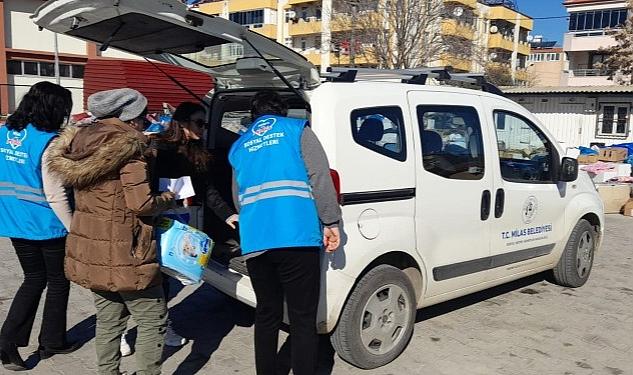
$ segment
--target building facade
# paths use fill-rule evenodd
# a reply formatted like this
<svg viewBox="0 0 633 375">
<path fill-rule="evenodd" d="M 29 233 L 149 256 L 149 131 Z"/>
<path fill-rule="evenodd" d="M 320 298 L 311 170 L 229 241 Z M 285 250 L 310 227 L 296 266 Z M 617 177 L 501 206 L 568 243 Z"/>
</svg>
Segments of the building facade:
<svg viewBox="0 0 633 375">
<path fill-rule="evenodd" d="M 0 114 L 5 115 L 12 112 L 16 107 L 23 95 L 36 83 L 43 80 L 56 82 L 55 55 L 59 58 L 59 83 L 72 92 L 74 113 L 83 111 L 83 82 L 85 66 L 89 58 L 103 57 L 135 59 L 139 58 L 132 55 L 111 49 L 101 53 L 96 45 L 63 35 L 57 35 L 47 30 L 40 31 L 29 17 L 44 2 L 41 0 L 0 0 Z"/>
<path fill-rule="evenodd" d="M 629 13 L 627 0 L 565 0 L 564 5 L 570 14 L 568 31 L 565 35 L 563 48 L 568 60 L 565 66 L 562 85 L 572 86 L 615 85 L 615 81 L 608 79 L 610 72 L 598 65 L 606 58 L 606 53 L 600 52 L 602 48 L 610 47 L 616 44 L 614 35 L 625 23 Z"/>
<path fill-rule="evenodd" d="M 528 74 L 533 78 L 534 82 L 532 82 L 534 86 L 561 86 L 562 76 L 566 61 L 566 57 L 562 47 L 557 45 L 557 42 L 544 42 L 538 35 L 531 43 L 531 52 L 527 60 L 528 68 Z"/>
<path fill-rule="evenodd" d="M 259 33 L 275 40 L 302 54 L 310 61 L 324 71 L 328 66 L 350 66 L 350 41 L 344 35 L 350 31 L 336 22 L 337 0 L 219 0 L 199 5 L 198 11 L 226 18 L 242 24 Z M 459 39 L 472 44 L 473 50 L 468 52 L 451 50 L 442 53 L 431 66 L 451 66 L 458 71 L 470 71 L 481 72 L 487 63 L 507 65 L 516 80 L 526 80 L 526 69 L 530 48 L 527 38 L 533 27 L 532 19 L 510 7 L 508 3 L 488 0 L 436 0 L 444 3 L 444 9 L 436 28 L 445 39 Z M 358 54 L 354 55 L 354 66 L 378 66 L 377 62 L 366 54 Z M 370 43 L 364 43 L 358 48 L 371 48 Z M 359 12 L 366 14 L 365 10 Z"/>
</svg>

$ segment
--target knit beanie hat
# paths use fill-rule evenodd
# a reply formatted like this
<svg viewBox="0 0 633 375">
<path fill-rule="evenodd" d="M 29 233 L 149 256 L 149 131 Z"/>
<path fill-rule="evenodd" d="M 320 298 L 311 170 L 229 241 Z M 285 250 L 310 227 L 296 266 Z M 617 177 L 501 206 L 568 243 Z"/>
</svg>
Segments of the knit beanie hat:
<svg viewBox="0 0 633 375">
<path fill-rule="evenodd" d="M 92 95 L 88 99 L 88 110 L 92 115 L 98 119 L 110 117 L 115 117 L 125 122 L 138 118 L 146 110 L 148 103 L 146 97 L 136 90 L 128 88 L 117 89 L 98 92 Z"/>
</svg>

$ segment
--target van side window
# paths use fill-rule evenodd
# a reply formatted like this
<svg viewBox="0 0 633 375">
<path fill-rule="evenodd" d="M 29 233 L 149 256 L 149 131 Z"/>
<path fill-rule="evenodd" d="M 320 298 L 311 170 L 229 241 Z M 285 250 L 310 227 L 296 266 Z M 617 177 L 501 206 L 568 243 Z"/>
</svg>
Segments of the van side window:
<svg viewBox="0 0 633 375">
<path fill-rule="evenodd" d="M 507 181 L 522 183 L 533 183 L 552 182 L 552 163 L 551 144 L 542 132 L 533 124 L 519 115 L 503 111 L 495 111 L 494 116 L 502 178 Z"/>
<path fill-rule="evenodd" d="M 386 106 L 384 107 L 378 107 L 359 109 L 352 111 L 351 116 L 351 120 L 353 139 L 360 145 L 369 149 L 399 161 L 406 161 L 406 153 L 405 134 L 403 116 L 401 108 L 396 106 Z"/>
<path fill-rule="evenodd" d="M 421 136 L 424 169 L 430 172 L 448 179 L 469 180 L 478 180 L 483 178 L 485 170 L 485 164 L 482 132 L 478 114 L 475 108 L 463 106 L 417 106 L 417 113 Z"/>
</svg>

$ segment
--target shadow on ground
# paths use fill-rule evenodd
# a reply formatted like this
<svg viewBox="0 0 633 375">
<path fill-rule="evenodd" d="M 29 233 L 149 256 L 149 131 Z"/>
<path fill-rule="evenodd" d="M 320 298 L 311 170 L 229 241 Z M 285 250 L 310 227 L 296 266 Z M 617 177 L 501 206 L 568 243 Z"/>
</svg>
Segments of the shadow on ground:
<svg viewBox="0 0 633 375">
<path fill-rule="evenodd" d="M 95 337 L 96 319 L 96 315 L 91 315 L 68 330 L 67 337 L 69 342 L 78 342 L 81 348 Z M 33 352 L 25 361 L 28 368 L 33 369 L 39 364 L 40 360 L 39 353 Z"/>
<path fill-rule="evenodd" d="M 515 281 L 478 292 L 432 306 L 419 310 L 416 317 L 416 323 L 418 323 L 461 309 L 510 292 L 518 290 L 543 281 L 549 278 L 549 272 L 543 272 L 541 273 L 526 277 Z"/>
<path fill-rule="evenodd" d="M 247 306 L 223 294 L 207 284 L 203 284 L 194 292 L 177 305 L 170 309 L 170 318 L 175 331 L 192 341 L 191 351 L 173 374 L 194 374 L 201 370 L 208 362 L 223 340 L 232 330 L 236 326 L 248 327 L 254 325 L 254 310 Z M 167 347 L 165 354 L 165 360 L 181 350 L 189 349 Z"/>
<path fill-rule="evenodd" d="M 517 290 L 524 289 L 525 293 L 531 294 L 534 293 L 533 289 L 527 287 L 549 279 L 549 272 L 545 272 L 530 276 L 505 284 L 475 293 L 419 310 L 416 317 L 417 328 L 422 325 L 421 323 L 439 316 L 453 312 L 458 310 Z M 328 375 L 332 374 L 336 354 L 331 344 L 328 336 L 321 336 L 320 340 L 318 370 L 317 375 Z M 290 371 L 290 336 L 283 345 L 280 352 L 281 374 L 288 374 Z"/>
</svg>

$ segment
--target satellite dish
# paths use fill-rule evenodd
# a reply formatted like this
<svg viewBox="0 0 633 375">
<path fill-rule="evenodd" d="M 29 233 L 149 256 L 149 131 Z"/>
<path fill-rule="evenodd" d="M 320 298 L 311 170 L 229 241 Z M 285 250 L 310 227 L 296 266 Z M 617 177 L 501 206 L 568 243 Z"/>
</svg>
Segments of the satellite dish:
<svg viewBox="0 0 633 375">
<path fill-rule="evenodd" d="M 464 13 L 464 8 L 462 7 L 456 7 L 455 9 L 454 7 L 453 13 L 452 11 L 453 16 L 457 18 L 461 17 Z"/>
<path fill-rule="evenodd" d="M 495 52 L 491 53 L 490 54 L 489 56 L 491 60 L 493 60 L 497 58 L 498 57 L 497 53 L 493 53 Z"/>
<path fill-rule="evenodd" d="M 499 32 L 498 26 L 494 25 L 490 27 L 490 32 L 491 34 L 495 34 Z"/>
<path fill-rule="evenodd" d="M 527 36 L 527 41 L 530 42 L 532 42 L 534 40 L 534 36 L 530 35 Z"/>
</svg>

